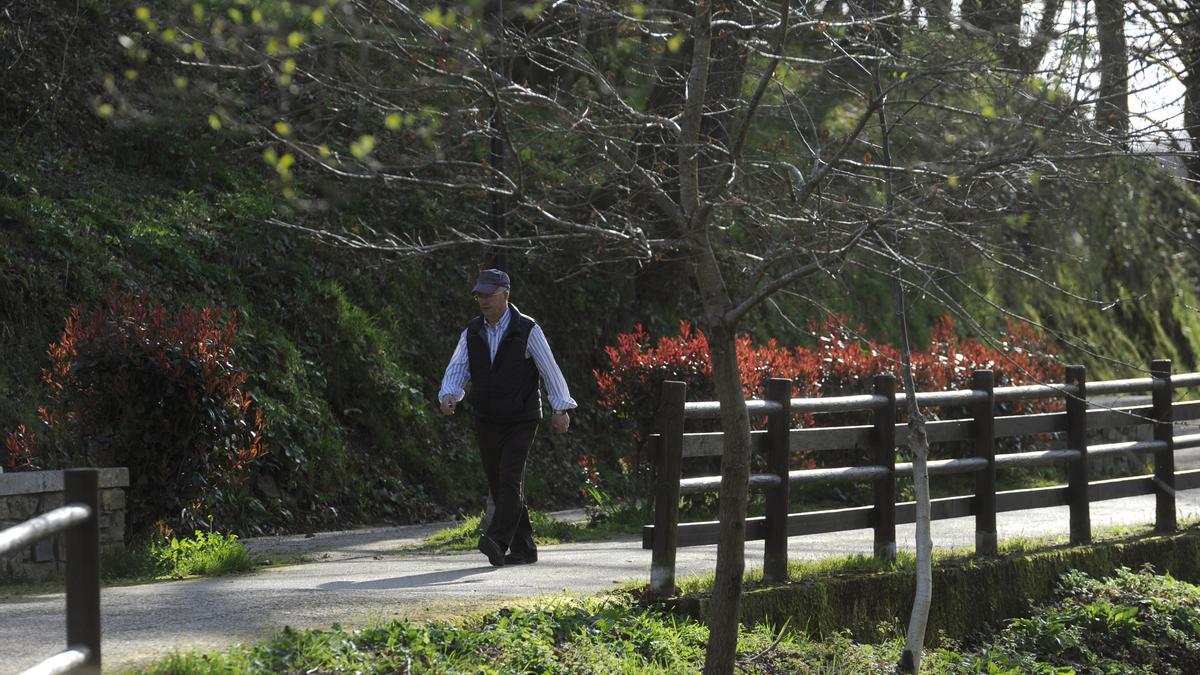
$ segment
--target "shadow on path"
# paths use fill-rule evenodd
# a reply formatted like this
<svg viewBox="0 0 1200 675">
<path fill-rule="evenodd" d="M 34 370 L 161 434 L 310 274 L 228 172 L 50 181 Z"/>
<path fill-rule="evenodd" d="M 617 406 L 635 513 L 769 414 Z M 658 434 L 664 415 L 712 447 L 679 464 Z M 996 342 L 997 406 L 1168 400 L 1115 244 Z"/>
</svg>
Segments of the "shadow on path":
<svg viewBox="0 0 1200 675">
<path fill-rule="evenodd" d="M 501 569 L 491 566 L 483 566 L 475 568 L 437 572 L 423 573 L 414 575 L 372 580 L 359 582 L 344 581 L 328 582 L 317 587 L 324 590 L 389 590 L 441 586 L 453 584 L 469 584 L 483 582 L 483 579 L 471 579 L 467 578 L 492 572 Z"/>
</svg>

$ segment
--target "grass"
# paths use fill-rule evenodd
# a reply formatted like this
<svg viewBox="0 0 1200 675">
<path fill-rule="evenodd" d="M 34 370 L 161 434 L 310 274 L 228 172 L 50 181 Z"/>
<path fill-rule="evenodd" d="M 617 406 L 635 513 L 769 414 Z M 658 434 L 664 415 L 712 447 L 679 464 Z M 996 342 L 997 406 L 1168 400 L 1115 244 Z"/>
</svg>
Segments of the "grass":
<svg viewBox="0 0 1200 675">
<path fill-rule="evenodd" d="M 551 545 L 571 542 L 603 540 L 639 532 L 646 516 L 642 511 L 630 509 L 628 514 L 623 511 L 601 521 L 570 522 L 554 518 L 543 512 L 530 510 L 530 519 L 536 542 L 540 545 Z M 479 537 L 485 533 L 482 525 L 483 513 L 468 517 L 455 525 L 430 535 L 416 548 L 433 551 L 459 551 L 474 550 Z"/>
<path fill-rule="evenodd" d="M 193 537 L 187 538 L 170 537 L 141 543 L 118 549 L 102 550 L 101 555 L 101 576 L 104 586 L 121 586 L 192 577 L 221 576 L 249 571 L 261 565 L 235 534 L 196 531 Z M 17 578 L 0 581 L 0 596 L 61 592 L 64 587 L 63 579 L 51 579 L 33 582 Z"/>
<path fill-rule="evenodd" d="M 910 551 L 898 551 L 894 561 L 886 561 L 859 554 L 810 560 L 788 560 L 788 579 L 794 580 L 837 574 L 856 574 L 916 570 L 916 555 Z M 998 544 L 998 553 L 1002 556 L 1035 552 L 1070 545 L 1066 535 L 1053 535 L 1044 537 L 1019 537 L 1002 540 Z M 1094 528 L 1093 543 L 1126 539 L 1154 533 L 1153 525 L 1119 525 Z M 715 579 L 715 573 L 683 576 L 676 581 L 681 595 L 702 595 L 710 592 Z M 974 557 L 974 547 L 934 547 L 932 556 L 934 564 L 950 564 L 966 561 Z M 763 584 L 763 571 L 761 566 L 746 570 L 742 581 L 746 586 Z M 1200 527 L 1200 519 L 1185 519 L 1179 522 L 1179 531 Z"/>
<path fill-rule="evenodd" d="M 703 664 L 708 626 L 640 604 L 635 593 L 617 591 L 587 598 L 558 597 L 487 612 L 462 620 L 390 621 L 356 629 L 283 630 L 257 644 L 237 646 L 224 653 L 179 653 L 134 672 L 160 674 L 313 672 L 490 673 L 602 674 L 615 673 L 695 673 Z M 1107 580 L 1093 580 L 1077 572 L 1066 576 L 1060 587 L 1059 600 L 1036 610 L 1030 617 L 1007 622 L 997 632 L 968 647 L 946 639 L 923 656 L 923 672 L 939 674 L 992 673 L 1187 673 L 1200 664 L 1200 587 L 1144 571 L 1121 570 Z M 740 630 L 736 671 L 744 673 L 890 673 L 904 648 L 903 637 L 894 629 L 878 644 L 860 644 L 841 633 L 818 642 L 787 626 L 760 625 Z"/>
<path fill-rule="evenodd" d="M 219 576 L 247 571 L 259 565 L 235 534 L 224 535 L 218 532 L 198 531 L 190 538 L 171 537 L 132 546 L 126 549 L 106 554 L 102 560 L 102 573 L 105 580 L 112 582 L 142 580 L 175 579 L 197 576 Z"/>
</svg>

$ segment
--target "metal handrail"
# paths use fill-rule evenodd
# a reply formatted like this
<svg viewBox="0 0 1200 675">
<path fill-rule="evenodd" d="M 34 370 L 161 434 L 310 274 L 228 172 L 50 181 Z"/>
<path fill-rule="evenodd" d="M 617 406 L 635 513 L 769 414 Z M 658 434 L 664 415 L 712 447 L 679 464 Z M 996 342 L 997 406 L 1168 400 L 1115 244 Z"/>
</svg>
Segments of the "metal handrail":
<svg viewBox="0 0 1200 675">
<path fill-rule="evenodd" d="M 0 557 L 60 533 L 66 533 L 66 617 L 67 649 L 24 671 L 21 675 L 47 675 L 74 672 L 99 672 L 101 664 L 100 630 L 99 523 L 99 472 L 95 469 L 69 469 L 64 472 L 64 506 L 0 531 Z"/>
<path fill-rule="evenodd" d="M 22 672 L 21 675 L 60 675 L 81 670 L 88 665 L 88 661 L 91 655 L 91 650 L 84 646 L 76 646 L 57 654 Z"/>
<path fill-rule="evenodd" d="M 90 509 L 85 504 L 70 504 L 35 517 L 0 532 L 0 556 L 6 555 L 26 546 L 31 545 L 43 539 L 65 531 L 70 527 L 85 521 L 90 517 Z"/>
</svg>

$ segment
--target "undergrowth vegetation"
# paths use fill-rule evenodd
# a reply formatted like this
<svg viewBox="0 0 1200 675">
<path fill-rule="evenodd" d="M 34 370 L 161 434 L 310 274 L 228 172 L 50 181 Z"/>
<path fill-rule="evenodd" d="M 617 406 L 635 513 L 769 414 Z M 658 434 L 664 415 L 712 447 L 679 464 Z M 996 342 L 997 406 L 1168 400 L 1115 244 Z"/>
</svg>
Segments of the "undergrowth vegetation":
<svg viewBox="0 0 1200 675">
<path fill-rule="evenodd" d="M 470 469 L 451 479 L 441 465 L 475 466 L 464 426 L 434 427 L 421 389 L 432 375 L 418 355 L 437 352 L 438 336 L 450 341 L 454 328 L 405 319 L 413 308 L 402 300 L 424 273 L 367 265 L 262 223 L 284 204 L 251 176 L 241 175 L 237 186 L 212 185 L 199 192 L 67 154 L 56 159 L 68 180 L 26 172 L 39 164 L 36 149 L 18 145 L 0 164 L 0 174 L 19 178 L 10 192 L 0 195 L 0 277 L 0 324 L 6 336 L 6 359 L 0 365 L 0 432 L 14 468 L 55 468 L 81 459 L 96 464 L 138 465 L 156 486 L 170 482 L 178 492 L 169 494 L 141 489 L 131 498 L 140 537 L 160 518 L 183 530 L 214 514 L 220 525 L 246 533 L 307 529 L 366 520 L 417 521 L 443 516 L 483 493 Z M 158 379 L 160 389 L 75 397 L 69 409 L 54 410 L 55 388 L 41 376 L 61 361 L 63 377 L 85 374 L 46 350 L 63 332 L 72 307 L 97 307 L 110 293 L 127 294 L 139 288 L 139 302 L 178 317 L 220 306 L 238 313 L 237 332 L 225 332 L 221 348 L 237 351 L 232 361 L 214 347 L 208 358 L 241 381 L 239 405 L 253 395 L 248 429 L 257 435 L 250 462 L 239 441 L 226 446 L 211 419 L 197 424 L 181 413 L 184 402 L 206 418 L 208 391 L 198 398 L 175 386 L 178 404 L 163 406 L 162 389 L 180 378 Z M 50 432 L 49 419 L 65 430 L 82 421 L 109 422 L 87 447 Z M 123 353 L 170 376 L 176 367 L 144 349 Z M 141 429 L 155 439 L 186 438 L 174 460 L 159 452 L 161 440 L 142 443 Z M 138 325 L 136 312 L 119 312 L 102 326 Z M 125 403 L 126 416 L 101 414 L 104 401 Z M 216 467 L 237 465 L 237 481 L 224 481 Z M 182 452 L 190 442 L 204 443 L 206 456 Z M 107 443 L 138 432 L 138 444 Z M 179 465 L 207 456 L 192 472 Z M 93 384 L 117 388 L 121 382 L 107 378 Z M 86 362 L 95 373 L 106 362 L 93 359 Z M 170 340 L 159 340 L 151 349 L 163 352 Z M 136 452 L 150 452 L 150 463 L 136 459 Z M 31 450 L 39 439 L 54 447 Z M 191 356 L 177 350 L 181 368 Z"/>
<path fill-rule="evenodd" d="M 149 580 L 163 578 L 179 578 L 193 576 L 218 576 L 251 570 L 258 564 L 236 535 L 212 531 L 196 530 L 192 537 L 180 537 L 166 534 L 127 549 L 105 552 L 100 566 L 105 581 Z"/>
<path fill-rule="evenodd" d="M 139 672 L 151 673 L 396 672 L 482 673 L 695 673 L 703 664 L 707 626 L 640 604 L 635 593 L 623 591 L 586 599 L 555 599 L 525 607 L 504 609 L 460 622 L 390 622 L 359 629 L 335 626 L 328 630 L 295 631 L 287 628 L 268 641 L 218 654 L 172 656 Z M 997 633 L 969 645 L 946 640 L 925 656 L 922 672 L 951 674 L 982 673 L 1021 675 L 1029 673 L 1191 673 L 1200 661 L 1200 592 L 1196 586 L 1146 571 L 1119 570 L 1114 577 L 1098 581 L 1076 573 L 1062 579 L 1059 602 L 1037 609 L 1031 617 L 1011 621 Z M 738 641 L 737 671 L 747 673 L 890 673 L 903 648 L 903 638 L 895 634 L 879 644 L 861 644 L 840 633 L 820 642 L 806 637 L 796 626 L 744 626 Z"/>
</svg>

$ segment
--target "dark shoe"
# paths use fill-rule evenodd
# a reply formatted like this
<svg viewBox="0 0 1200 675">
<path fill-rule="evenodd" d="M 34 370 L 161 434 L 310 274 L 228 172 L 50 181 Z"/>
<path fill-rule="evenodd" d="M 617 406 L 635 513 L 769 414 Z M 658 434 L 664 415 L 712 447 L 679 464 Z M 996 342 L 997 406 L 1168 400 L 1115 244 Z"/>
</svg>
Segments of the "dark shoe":
<svg viewBox="0 0 1200 675">
<path fill-rule="evenodd" d="M 478 544 L 478 550 L 487 557 L 491 565 L 499 567 L 504 566 L 505 562 L 505 557 L 503 549 L 498 542 L 485 535 L 480 538 Z"/>
<path fill-rule="evenodd" d="M 533 550 L 533 552 L 522 554 L 513 554 L 511 553 L 504 556 L 504 565 L 520 565 L 536 563 L 538 559 L 537 552 Z"/>
</svg>

